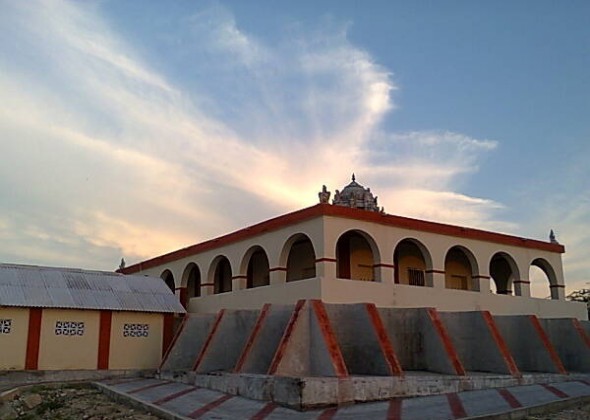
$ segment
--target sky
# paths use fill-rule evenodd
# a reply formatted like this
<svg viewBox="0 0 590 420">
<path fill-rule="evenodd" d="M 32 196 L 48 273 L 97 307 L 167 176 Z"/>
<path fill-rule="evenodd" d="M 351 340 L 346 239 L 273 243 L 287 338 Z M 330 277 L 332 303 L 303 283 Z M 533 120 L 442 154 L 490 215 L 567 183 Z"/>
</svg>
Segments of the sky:
<svg viewBox="0 0 590 420">
<path fill-rule="evenodd" d="M 563 256 L 567 293 L 590 285 L 590 1 L 383 1 L 323 0 L 181 1 L 0 1 L 0 262 L 7 262 L 114 270 L 123 256 L 129 264 L 199 242 L 275 216 L 315 204 L 323 183 L 333 192 L 347 184 L 353 171 L 359 183 L 371 188 L 388 213 L 496 231 L 547 241 L 550 228 L 567 250 Z M 532 295 L 548 296 L 547 281 L 533 271 Z"/>
</svg>

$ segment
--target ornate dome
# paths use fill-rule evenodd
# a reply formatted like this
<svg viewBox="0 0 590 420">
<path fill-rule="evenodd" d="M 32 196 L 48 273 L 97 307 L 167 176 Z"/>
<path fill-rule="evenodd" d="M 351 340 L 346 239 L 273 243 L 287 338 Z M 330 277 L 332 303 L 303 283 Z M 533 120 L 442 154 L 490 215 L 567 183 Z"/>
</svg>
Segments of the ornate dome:
<svg viewBox="0 0 590 420">
<path fill-rule="evenodd" d="M 354 173 L 352 175 L 352 181 L 340 192 L 336 190 L 332 204 L 342 206 L 362 209 L 370 211 L 383 212 L 383 209 L 380 209 L 377 203 L 377 197 L 374 197 L 369 188 L 365 188 L 361 185 L 357 183 Z"/>
</svg>

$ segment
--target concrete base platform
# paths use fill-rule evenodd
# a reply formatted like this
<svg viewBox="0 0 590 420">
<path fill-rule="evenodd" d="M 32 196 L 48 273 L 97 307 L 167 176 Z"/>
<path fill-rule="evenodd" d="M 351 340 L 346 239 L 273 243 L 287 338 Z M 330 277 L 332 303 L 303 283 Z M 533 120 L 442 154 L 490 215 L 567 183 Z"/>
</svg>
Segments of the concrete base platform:
<svg viewBox="0 0 590 420">
<path fill-rule="evenodd" d="M 103 381 L 95 385 L 114 398 L 124 399 L 129 403 L 141 406 L 145 409 L 166 419 L 213 418 L 217 419 L 230 418 L 257 419 L 356 419 L 361 418 L 402 420 L 423 419 L 437 420 L 459 418 L 514 419 L 566 408 L 578 404 L 590 402 L 590 377 L 585 374 L 583 379 L 536 384 L 458 392 L 409 398 L 396 398 L 383 401 L 332 407 L 302 412 L 283 407 L 275 403 L 252 400 L 239 396 L 235 396 L 196 386 L 162 380 L 144 379 L 121 381 Z"/>
<path fill-rule="evenodd" d="M 386 400 L 393 398 L 422 396 L 461 392 L 471 390 L 477 390 L 573 380 L 578 377 L 587 379 L 588 375 L 530 374 L 524 373 L 522 377 L 474 372 L 470 372 L 465 376 L 434 374 L 430 372 L 408 372 L 402 377 L 366 376 L 350 376 L 346 378 L 322 377 L 288 377 L 272 375 L 219 373 L 205 375 L 188 372 L 181 376 L 177 371 L 174 375 L 167 373 L 160 373 L 159 380 L 171 380 L 232 395 L 250 399 L 269 402 L 302 411 L 329 406 L 343 406 L 356 403 Z"/>
</svg>

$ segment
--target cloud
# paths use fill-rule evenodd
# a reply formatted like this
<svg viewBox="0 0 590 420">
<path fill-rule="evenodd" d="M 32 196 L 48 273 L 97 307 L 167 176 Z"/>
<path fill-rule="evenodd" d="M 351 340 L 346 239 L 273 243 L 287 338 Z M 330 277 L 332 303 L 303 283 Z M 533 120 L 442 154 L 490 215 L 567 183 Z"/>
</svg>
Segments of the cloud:
<svg viewBox="0 0 590 420">
<path fill-rule="evenodd" d="M 496 202 L 459 193 L 456 186 L 477 169 L 479 157 L 494 150 L 496 142 L 443 131 L 384 133 L 380 123 L 395 109 L 396 84 L 390 71 L 348 40 L 346 25 L 327 21 L 312 27 L 301 24 L 293 25 L 271 42 L 241 31 L 231 13 L 219 5 L 201 10 L 190 16 L 170 16 L 162 32 L 178 34 L 171 38 L 155 33 L 150 41 L 163 55 L 156 59 L 120 34 L 101 4 L 40 2 L 7 4 L 0 20 L 6 36 L 0 43 L 0 96 L 0 128 L 6 164 L 0 168 L 0 193 L 7 198 L 0 205 L 4 218 L 0 226 L 2 259 L 111 269 L 123 254 L 129 263 L 178 248 L 284 212 L 313 204 L 321 183 L 337 189 L 354 171 L 380 195 L 380 203 L 394 213 L 483 227 L 514 227 L 494 219 L 502 206 Z"/>
</svg>

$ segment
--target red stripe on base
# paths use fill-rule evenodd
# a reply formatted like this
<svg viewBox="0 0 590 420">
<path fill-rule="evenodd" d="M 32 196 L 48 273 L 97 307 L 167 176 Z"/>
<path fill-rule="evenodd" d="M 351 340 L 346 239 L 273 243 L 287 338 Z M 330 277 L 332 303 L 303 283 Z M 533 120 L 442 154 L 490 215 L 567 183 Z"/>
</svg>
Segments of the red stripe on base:
<svg viewBox="0 0 590 420">
<path fill-rule="evenodd" d="M 326 409 L 318 416 L 318 420 L 329 420 L 333 418 L 337 412 L 338 408 L 337 406 L 335 407 L 331 407 Z"/>
<path fill-rule="evenodd" d="M 99 328 L 98 358 L 97 363 L 97 370 L 106 370 L 109 368 L 110 348 L 111 333 L 112 315 L 111 311 L 104 310 L 100 311 Z"/>
<path fill-rule="evenodd" d="M 189 418 L 197 419 L 208 412 L 219 406 L 230 399 L 234 397 L 231 395 L 225 395 L 201 407 L 188 415 Z"/>
<path fill-rule="evenodd" d="M 253 416 L 252 416 L 250 420 L 262 420 L 264 419 L 273 412 L 276 407 L 277 409 L 277 405 L 271 402 L 265 405 L 262 409 Z"/>
<path fill-rule="evenodd" d="M 159 366 L 159 369 L 162 369 L 162 367 L 165 363 L 167 360 L 169 356 L 171 351 L 179 337 L 183 331 L 189 316 L 188 312 L 187 314 L 185 314 L 181 322 L 181 324 L 173 338 L 165 353 Z"/>
<path fill-rule="evenodd" d="M 590 381 L 585 380 L 581 379 L 577 381 L 584 384 L 585 384 L 589 386 L 590 386 Z"/>
<path fill-rule="evenodd" d="M 270 366 L 268 371 L 268 375 L 274 375 L 284 355 L 287 346 L 290 339 L 296 323 L 299 317 L 299 315 L 305 303 L 305 300 L 299 300 L 296 304 L 283 334 L 280 341 Z"/>
<path fill-rule="evenodd" d="M 457 374 L 465 377 L 466 373 L 452 342 L 435 308 L 428 308 L 427 311 L 430 318 L 436 331 L 440 338 L 442 342 L 446 352 Z"/>
<path fill-rule="evenodd" d="M 213 338 L 225 313 L 225 309 L 221 309 L 218 314 L 216 318 L 209 334 L 195 362 L 193 367 L 193 371 L 196 370 L 203 359 Z"/>
<path fill-rule="evenodd" d="M 142 392 L 142 391 L 151 389 L 159 387 L 170 384 L 170 382 L 169 381 L 165 381 L 165 382 L 147 385 L 130 391 L 127 391 L 128 394 L 132 394 Z"/>
<path fill-rule="evenodd" d="M 550 341 L 546 333 L 542 327 L 536 315 L 529 315 L 529 318 L 532 324 L 543 344 L 554 364 L 560 373 L 567 375 L 567 372 L 564 367 L 556 351 Z"/>
<path fill-rule="evenodd" d="M 338 343 L 332 328 L 324 305 L 321 300 L 311 300 L 312 307 L 316 316 L 321 331 L 330 356 L 333 367 L 337 377 L 341 378 L 344 377 L 348 377 L 348 373 L 347 368 Z"/>
<path fill-rule="evenodd" d="M 542 386 L 549 391 L 560 398 L 569 398 L 570 396 L 566 393 L 559 389 L 548 384 L 541 384 L 541 386 Z"/>
<path fill-rule="evenodd" d="M 389 405 L 386 419 L 389 420 L 400 420 L 402 416 L 402 401 L 404 400 L 396 398 L 391 400 L 390 401 Z"/>
<path fill-rule="evenodd" d="M 499 389 L 497 390 L 498 392 L 504 399 L 509 405 L 512 408 L 518 408 L 522 407 L 522 405 L 518 400 L 511 392 L 506 389 L 502 388 L 504 389 Z"/>
<path fill-rule="evenodd" d="M 172 400 L 195 391 L 199 389 L 198 387 L 190 387 L 190 388 L 180 391 L 154 401 L 153 404 L 157 405 L 161 405 Z"/>
<path fill-rule="evenodd" d="M 38 367 L 38 363 L 41 331 L 42 313 L 42 308 L 29 308 L 29 319 L 26 354 L 25 361 L 25 370 L 36 370 Z"/>
<path fill-rule="evenodd" d="M 446 394 L 447 399 L 452 413 L 455 419 L 467 417 L 467 414 L 463 405 L 457 393 Z"/>
<path fill-rule="evenodd" d="M 244 347 L 236 365 L 234 369 L 234 373 L 240 373 L 246 360 L 259 333 L 261 329 L 265 319 L 270 309 L 271 304 L 265 304 L 262 309 L 257 319 L 254 327 Z"/>
<path fill-rule="evenodd" d="M 403 371 L 384 326 L 375 305 L 367 302 L 366 307 L 371 322 L 378 339 L 380 346 L 392 376 L 403 376 Z"/>
<path fill-rule="evenodd" d="M 522 376 L 518 368 L 514 359 L 511 354 L 505 341 L 501 335 L 493 318 L 489 311 L 482 311 L 481 313 L 486 324 L 491 334 L 493 339 L 497 346 L 506 364 L 511 375 L 515 377 L 520 377 Z"/>
<path fill-rule="evenodd" d="M 585 343 L 588 348 L 590 348 L 590 337 L 586 332 L 582 326 L 579 320 L 573 317 L 572 321 L 576 330 L 581 337 L 583 342 Z"/>
</svg>

